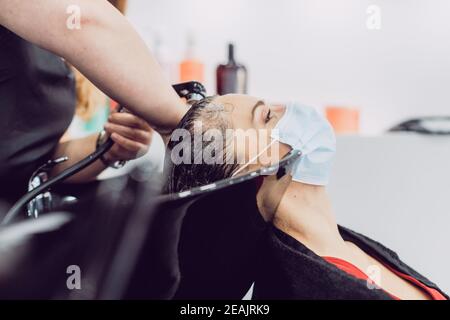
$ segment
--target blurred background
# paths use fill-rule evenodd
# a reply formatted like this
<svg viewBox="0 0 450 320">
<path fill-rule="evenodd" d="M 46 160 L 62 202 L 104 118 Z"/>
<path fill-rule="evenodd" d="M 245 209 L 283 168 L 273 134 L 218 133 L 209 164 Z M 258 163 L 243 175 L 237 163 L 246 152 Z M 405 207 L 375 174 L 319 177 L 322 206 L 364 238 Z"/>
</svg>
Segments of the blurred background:
<svg viewBox="0 0 450 320">
<path fill-rule="evenodd" d="M 195 38 L 195 57 L 204 64 L 204 81 L 211 94 L 216 90 L 216 66 L 227 61 L 227 42 L 235 43 L 236 59 L 248 68 L 248 93 L 274 101 L 298 100 L 316 107 L 339 106 L 358 109 L 360 114 L 360 133 L 368 135 L 380 134 L 397 123 L 411 117 L 448 114 L 450 107 L 450 45 L 448 41 L 450 37 L 450 2 L 446 0 L 425 1 L 421 0 L 264 0 L 230 0 L 226 1 L 208 0 L 129 0 L 127 14 L 130 20 L 137 27 L 152 49 L 158 52 L 167 69 L 167 60 L 175 65 L 170 77 L 173 82 L 179 80 L 177 66 L 186 56 L 188 38 Z"/>
</svg>

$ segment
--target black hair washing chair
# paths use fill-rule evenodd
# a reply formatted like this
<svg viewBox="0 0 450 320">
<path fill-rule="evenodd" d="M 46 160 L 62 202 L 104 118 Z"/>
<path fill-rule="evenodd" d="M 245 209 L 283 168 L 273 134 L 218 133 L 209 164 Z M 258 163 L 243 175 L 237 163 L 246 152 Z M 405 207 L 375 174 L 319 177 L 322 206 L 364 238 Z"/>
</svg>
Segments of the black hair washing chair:
<svg viewBox="0 0 450 320">
<path fill-rule="evenodd" d="M 162 186 L 150 179 L 143 182 L 133 179 L 131 175 L 100 184 L 95 193 L 76 202 L 68 209 L 45 214 L 37 219 L 29 219 L 0 227 L 0 298 L 7 299 L 25 298 L 30 299 L 186 299 L 241 299 L 252 284 L 258 243 L 266 228 L 266 224 L 258 211 L 256 203 L 257 181 L 263 175 L 276 174 L 279 179 L 283 178 L 291 165 L 301 154 L 293 150 L 277 165 L 262 168 L 254 172 L 176 194 L 161 195 Z M 176 90 L 182 96 L 193 98 L 189 91 Z"/>
</svg>

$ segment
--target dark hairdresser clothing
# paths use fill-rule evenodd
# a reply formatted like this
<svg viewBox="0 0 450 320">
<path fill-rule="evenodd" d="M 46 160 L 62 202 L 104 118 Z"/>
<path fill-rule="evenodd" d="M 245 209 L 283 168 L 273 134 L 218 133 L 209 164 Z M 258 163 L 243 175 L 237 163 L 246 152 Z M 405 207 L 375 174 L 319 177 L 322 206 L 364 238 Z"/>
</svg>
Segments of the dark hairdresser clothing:
<svg viewBox="0 0 450 320">
<path fill-rule="evenodd" d="M 369 289 L 366 282 L 350 275 L 324 260 L 295 239 L 274 227 L 270 227 L 264 239 L 264 243 L 261 247 L 259 266 L 255 283 L 253 295 L 253 299 L 372 299 L 393 299 L 385 291 L 378 289 Z M 413 277 L 429 287 L 438 290 L 448 299 L 447 295 L 440 290 L 435 284 L 409 267 L 400 260 L 397 254 L 379 243 L 346 228 L 338 227 L 344 240 L 352 242 L 371 256 L 405 274 Z"/>
<path fill-rule="evenodd" d="M 27 182 L 34 170 L 48 160 L 61 137 L 70 124 L 75 108 L 75 82 L 74 77 L 70 69 L 61 58 L 26 41 L 0 25 L 0 137 L 0 177 L 2 185 L 0 189 L 0 199 L 12 202 L 16 200 L 27 191 Z"/>
</svg>

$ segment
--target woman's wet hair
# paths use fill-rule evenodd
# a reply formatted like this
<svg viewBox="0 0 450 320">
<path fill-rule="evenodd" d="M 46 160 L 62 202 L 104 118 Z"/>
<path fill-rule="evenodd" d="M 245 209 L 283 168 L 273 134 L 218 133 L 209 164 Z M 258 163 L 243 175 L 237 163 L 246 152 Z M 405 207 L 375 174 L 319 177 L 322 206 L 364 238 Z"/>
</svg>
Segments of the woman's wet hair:
<svg viewBox="0 0 450 320">
<path fill-rule="evenodd" d="M 175 130 L 180 129 L 187 130 L 192 137 L 194 136 L 197 124 L 201 123 L 201 148 L 196 146 L 194 139 L 190 139 L 190 149 L 190 159 L 203 159 L 201 152 L 207 148 L 214 150 L 221 149 L 224 151 L 227 145 L 226 130 L 232 128 L 231 119 L 225 106 L 213 103 L 214 97 L 208 97 L 194 103 L 182 119 Z M 176 146 L 181 142 L 170 139 L 167 147 L 168 151 L 165 168 L 168 180 L 166 184 L 165 192 L 174 193 L 185 191 L 195 187 L 206 185 L 232 176 L 233 172 L 237 169 L 239 165 L 235 163 L 228 163 L 225 158 L 221 163 L 210 164 L 203 161 L 191 161 L 191 163 L 185 163 L 175 164 L 172 160 L 171 153 Z M 204 135 L 211 129 L 219 130 L 221 134 L 203 139 Z M 224 158 L 226 152 L 222 152 Z"/>
</svg>

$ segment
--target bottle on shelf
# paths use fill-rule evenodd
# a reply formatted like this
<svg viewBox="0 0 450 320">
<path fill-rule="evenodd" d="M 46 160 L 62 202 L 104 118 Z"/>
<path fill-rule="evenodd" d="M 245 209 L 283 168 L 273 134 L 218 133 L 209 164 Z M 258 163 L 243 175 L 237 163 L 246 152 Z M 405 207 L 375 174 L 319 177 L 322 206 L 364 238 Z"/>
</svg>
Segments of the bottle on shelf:
<svg viewBox="0 0 450 320">
<path fill-rule="evenodd" d="M 204 64 L 200 61 L 196 55 L 196 44 L 194 36 L 189 33 L 187 41 L 187 47 L 186 51 L 185 58 L 180 64 L 180 69 L 179 67 L 180 75 L 180 82 L 194 81 L 203 82 L 204 80 Z"/>
<path fill-rule="evenodd" d="M 235 57 L 235 49 L 234 44 L 230 43 L 228 45 L 228 62 L 225 64 L 221 64 L 217 67 L 216 74 L 217 94 L 222 95 L 232 93 L 243 94 L 247 94 L 247 87 L 248 75 L 247 70 L 245 66 L 236 62 Z"/>
</svg>

